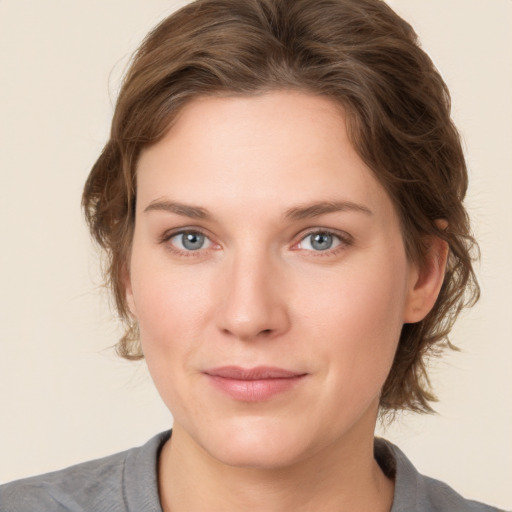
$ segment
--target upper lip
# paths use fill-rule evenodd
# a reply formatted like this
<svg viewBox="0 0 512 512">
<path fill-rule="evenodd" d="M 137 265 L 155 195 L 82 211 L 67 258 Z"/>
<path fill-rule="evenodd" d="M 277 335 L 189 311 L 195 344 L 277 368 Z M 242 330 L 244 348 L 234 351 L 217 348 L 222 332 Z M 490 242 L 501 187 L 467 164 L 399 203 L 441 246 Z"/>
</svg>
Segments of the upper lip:
<svg viewBox="0 0 512 512">
<path fill-rule="evenodd" d="M 278 367 L 260 366 L 252 368 L 245 368 L 237 366 L 223 366 L 206 370 L 204 373 L 211 376 L 237 380 L 261 380 L 268 379 L 291 378 L 305 375 L 305 373 L 283 369 Z"/>
</svg>

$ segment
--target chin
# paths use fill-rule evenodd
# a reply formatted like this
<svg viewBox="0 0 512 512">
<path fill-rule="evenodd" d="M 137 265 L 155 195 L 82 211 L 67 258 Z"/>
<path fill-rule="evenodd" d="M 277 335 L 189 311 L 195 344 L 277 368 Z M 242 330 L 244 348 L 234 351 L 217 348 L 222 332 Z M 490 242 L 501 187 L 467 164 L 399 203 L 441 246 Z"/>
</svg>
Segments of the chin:
<svg viewBox="0 0 512 512">
<path fill-rule="evenodd" d="M 275 418 L 263 418 L 241 418 L 228 422 L 220 422 L 217 428 L 212 426 L 208 433 L 208 439 L 203 439 L 203 447 L 209 454 L 220 462 L 235 467 L 270 469 L 277 469 L 292 465 L 307 457 L 311 449 L 306 430 L 279 420 Z"/>
</svg>

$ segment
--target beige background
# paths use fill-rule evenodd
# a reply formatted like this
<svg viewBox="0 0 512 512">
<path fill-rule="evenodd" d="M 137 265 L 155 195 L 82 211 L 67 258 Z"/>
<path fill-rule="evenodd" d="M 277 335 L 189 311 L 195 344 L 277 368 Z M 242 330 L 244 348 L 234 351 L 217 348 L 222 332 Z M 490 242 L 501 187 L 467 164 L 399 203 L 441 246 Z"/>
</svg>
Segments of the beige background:
<svg viewBox="0 0 512 512">
<path fill-rule="evenodd" d="M 81 187 L 104 142 L 120 77 L 129 56 L 148 29 L 183 1 L 143 0 L 0 0 L 0 301 L 0 482 L 57 468 L 131 447 L 171 425 L 171 417 L 155 393 L 143 363 L 130 364 L 117 359 L 109 348 L 119 334 L 99 285 L 97 256 L 88 239 L 79 207 Z M 437 417 L 404 417 L 384 434 L 402 447 L 421 471 L 445 480 L 465 495 L 508 508 L 512 507 L 512 325 L 512 209 L 509 202 L 512 194 L 512 0 L 392 0 L 391 5 L 414 25 L 453 92 L 454 116 L 464 135 L 471 175 L 468 206 L 484 256 L 478 271 L 484 293 L 480 304 L 460 320 L 452 339 L 464 350 L 436 364 L 433 375 L 440 398 Z"/>
</svg>

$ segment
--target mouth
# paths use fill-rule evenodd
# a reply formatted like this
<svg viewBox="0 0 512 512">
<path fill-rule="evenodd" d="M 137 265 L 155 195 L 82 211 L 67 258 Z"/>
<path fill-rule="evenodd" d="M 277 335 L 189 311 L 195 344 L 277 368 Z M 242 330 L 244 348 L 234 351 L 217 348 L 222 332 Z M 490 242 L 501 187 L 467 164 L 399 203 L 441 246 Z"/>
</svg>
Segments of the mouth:
<svg viewBox="0 0 512 512">
<path fill-rule="evenodd" d="M 207 370 L 204 373 L 213 387 L 237 401 L 250 402 L 259 402 L 266 401 L 275 396 L 283 393 L 292 389 L 308 375 L 308 374 L 280 368 L 261 366 L 249 369 L 235 366 L 226 366 Z"/>
</svg>

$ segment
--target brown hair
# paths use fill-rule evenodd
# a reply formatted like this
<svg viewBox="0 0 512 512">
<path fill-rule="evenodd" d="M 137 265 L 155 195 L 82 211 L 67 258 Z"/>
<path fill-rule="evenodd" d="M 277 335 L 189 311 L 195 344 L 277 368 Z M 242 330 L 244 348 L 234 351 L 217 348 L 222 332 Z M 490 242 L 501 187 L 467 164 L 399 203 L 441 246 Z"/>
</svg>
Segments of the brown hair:
<svg viewBox="0 0 512 512">
<path fill-rule="evenodd" d="M 433 235 L 446 241 L 450 251 L 444 283 L 434 308 L 422 322 L 404 325 L 394 363 L 381 395 L 381 410 L 411 409 L 417 411 L 431 411 L 429 402 L 434 400 L 426 369 L 426 357 L 450 345 L 447 336 L 460 310 L 477 300 L 479 291 L 472 266 L 472 251 L 476 246 L 462 202 L 467 188 L 467 173 L 459 136 L 450 118 L 450 97 L 446 86 L 429 57 L 421 50 L 414 30 L 381 0 L 197 0 L 168 17 L 144 39 L 125 77 L 113 117 L 110 139 L 93 167 L 84 189 L 83 205 L 92 235 L 108 255 L 107 276 L 121 317 L 128 329 L 118 344 L 118 353 L 129 359 L 143 358 L 133 322 L 128 312 L 122 276 L 126 269 L 134 226 L 134 208 L 136 197 L 136 165 L 141 149 L 161 139 L 182 107 L 198 96 L 221 94 L 253 95 L 279 89 L 295 89 L 327 97 L 343 107 L 347 115 L 347 127 L 354 147 L 388 192 L 400 216 L 408 257 L 420 262 Z M 444 218 L 449 225 L 445 230 L 435 221 Z"/>
</svg>

